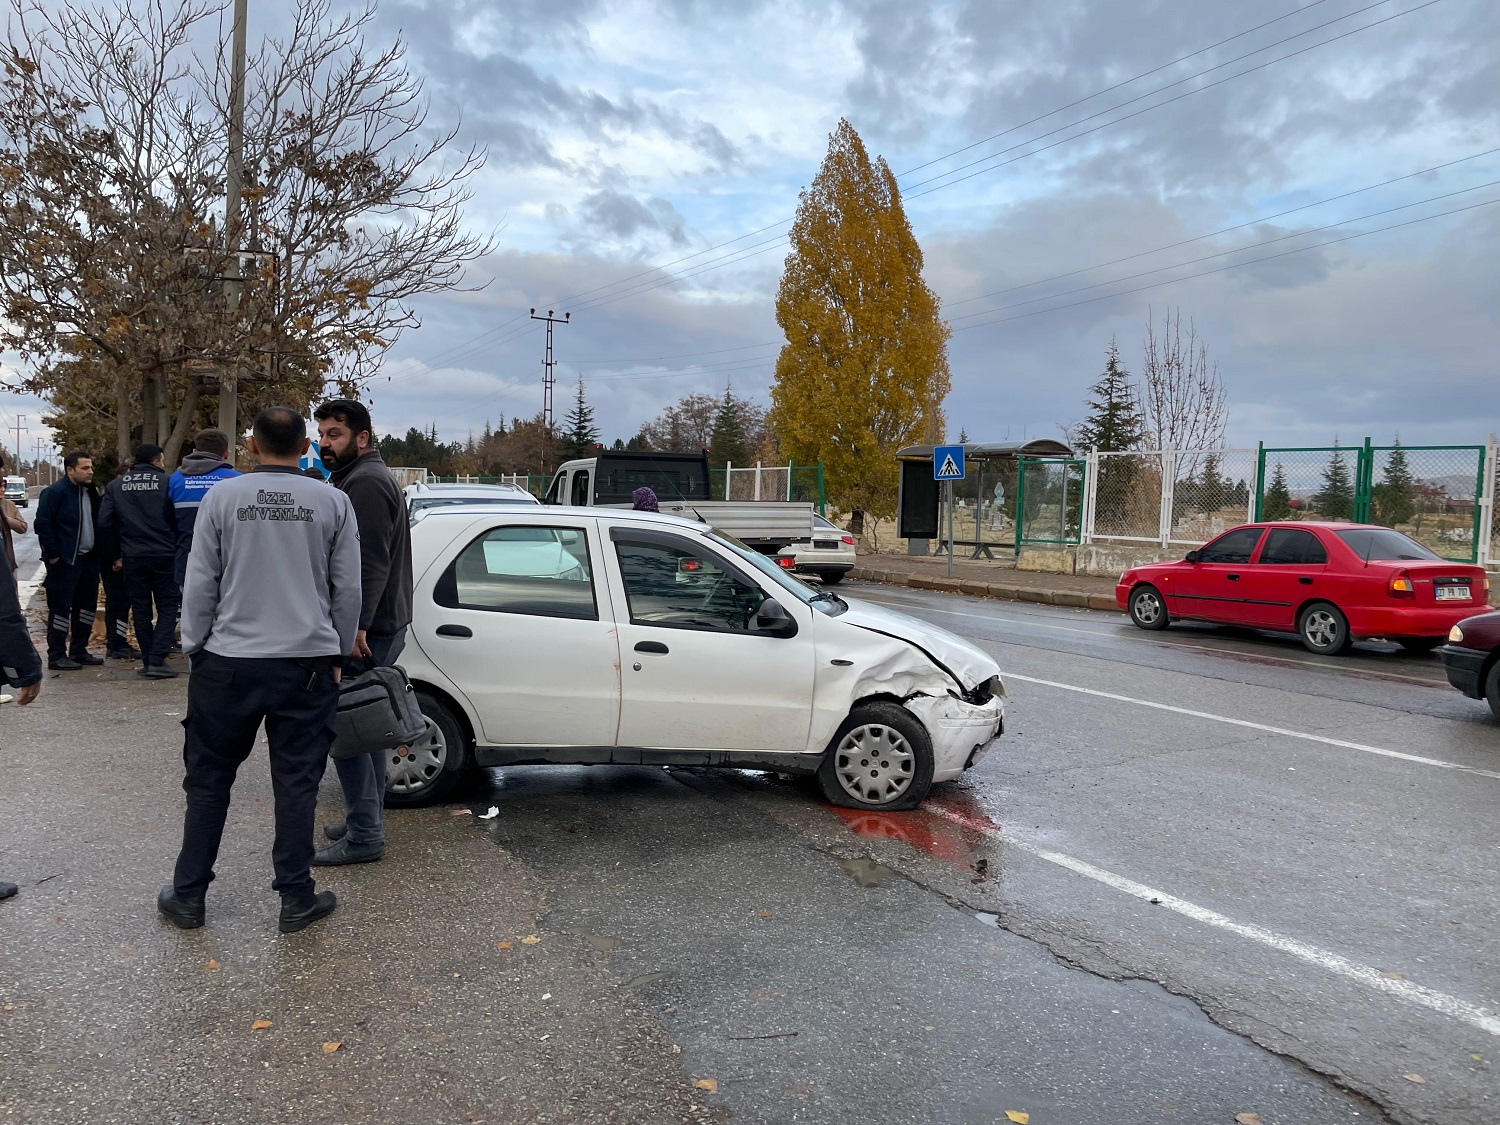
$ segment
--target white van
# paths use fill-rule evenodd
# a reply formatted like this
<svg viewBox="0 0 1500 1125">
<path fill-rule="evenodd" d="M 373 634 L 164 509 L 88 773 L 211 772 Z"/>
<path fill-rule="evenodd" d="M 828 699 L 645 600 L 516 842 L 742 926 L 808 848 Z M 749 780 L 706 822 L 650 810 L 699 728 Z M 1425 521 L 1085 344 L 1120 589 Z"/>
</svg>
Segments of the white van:
<svg viewBox="0 0 1500 1125">
<path fill-rule="evenodd" d="M 23 476 L 14 475 L 5 477 L 5 498 L 11 501 L 21 508 L 27 507 L 29 502 L 26 482 Z"/>
</svg>

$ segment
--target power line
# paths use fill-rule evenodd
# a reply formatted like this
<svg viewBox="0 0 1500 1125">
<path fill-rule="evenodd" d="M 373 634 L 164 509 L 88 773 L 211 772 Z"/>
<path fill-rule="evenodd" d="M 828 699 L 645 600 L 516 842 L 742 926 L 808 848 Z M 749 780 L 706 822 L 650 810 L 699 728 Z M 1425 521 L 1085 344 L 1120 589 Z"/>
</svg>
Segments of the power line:
<svg viewBox="0 0 1500 1125">
<path fill-rule="evenodd" d="M 1500 185 L 1500 179 L 1490 182 L 1393 207 L 1303 231 L 1295 232 L 1252 245 L 1240 247 L 1078 288 L 980 311 L 956 318 L 955 321 L 985 316 L 1004 310 L 1051 300 L 1172 270 L 1302 237 L 1380 216 Z"/>
<path fill-rule="evenodd" d="M 910 168 L 898 175 L 904 177 L 1038 122 L 1145 78 L 1259 30 L 1305 12 L 1327 1 L 1313 0 L 1313 2 L 1223 39 L 1128 79 L 1097 91 L 1075 101 L 953 151 Z"/>
<path fill-rule="evenodd" d="M 1497 147 L 1330 197 L 1220 229 L 1212 232 L 1101 263 L 1000 290 L 994 291 L 946 304 L 944 308 L 951 309 L 973 302 L 1040 285 L 1130 261 L 1273 220 L 1454 166 L 1500 152 Z"/>
<path fill-rule="evenodd" d="M 1393 230 L 1402 228 L 1500 203 L 1498 198 L 1425 216 L 1330 240 L 1216 268 L 1113 293 L 1105 294 L 1045 309 L 1033 310 L 1011 316 L 964 326 L 953 331 L 962 332 L 990 325 L 1018 320 L 1158 288 L 1183 281 L 1217 274 L 1240 268 Z"/>
<path fill-rule="evenodd" d="M 1384 18 L 1307 46 L 1225 77 L 1125 115 L 1068 137 L 1064 137 L 1053 143 L 990 166 L 927 189 L 926 191 L 909 193 L 905 196 L 908 200 L 922 197 L 950 187 L 989 172 L 995 171 L 1018 161 L 1122 123 L 1126 121 L 1251 74 L 1288 59 L 1296 57 L 1318 48 L 1414 13 L 1442 2 L 1442 0 L 1426 0 L 1426 2 Z M 957 172 L 983 163 L 1057 133 L 1109 112 L 1170 88 L 1174 85 L 1179 85 L 1180 81 L 1150 92 L 1079 120 L 1052 130 L 960 167 L 912 186 L 917 187 L 933 183 L 937 180 L 947 178 Z M 1356 15 L 1390 1 L 1378 0 L 1376 3 L 1350 14 Z M 1181 81 L 1186 81 L 1210 71 L 1206 70 Z M 1246 55 L 1230 62 L 1241 61 L 1250 55 Z M 1291 40 L 1285 40 L 1270 46 L 1276 46 Z M 1325 24 L 1308 31 L 1321 29 Z M 1301 37 L 1294 35 L 1291 39 Z M 1221 68 L 1215 67 L 1208 70 Z"/>
</svg>

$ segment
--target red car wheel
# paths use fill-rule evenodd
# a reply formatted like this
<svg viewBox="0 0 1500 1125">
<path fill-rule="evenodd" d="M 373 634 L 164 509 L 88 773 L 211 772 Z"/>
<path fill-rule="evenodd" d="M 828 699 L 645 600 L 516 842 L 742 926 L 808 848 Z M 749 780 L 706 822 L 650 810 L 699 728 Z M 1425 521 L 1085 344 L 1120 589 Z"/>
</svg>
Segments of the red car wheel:
<svg viewBox="0 0 1500 1125">
<path fill-rule="evenodd" d="M 1343 653 L 1351 644 L 1348 622 L 1344 615 L 1336 606 L 1326 602 L 1317 602 L 1306 607 L 1301 613 L 1298 623 L 1298 633 L 1305 647 L 1314 654 L 1335 655 Z"/>
</svg>

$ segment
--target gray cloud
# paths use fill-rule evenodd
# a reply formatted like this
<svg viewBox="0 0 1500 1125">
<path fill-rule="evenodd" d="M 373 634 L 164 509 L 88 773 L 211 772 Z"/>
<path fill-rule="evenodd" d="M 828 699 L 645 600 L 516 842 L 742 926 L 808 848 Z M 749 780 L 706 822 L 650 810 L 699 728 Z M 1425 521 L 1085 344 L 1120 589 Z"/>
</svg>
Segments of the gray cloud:
<svg viewBox="0 0 1500 1125">
<path fill-rule="evenodd" d="M 584 218 L 595 227 L 623 240 L 629 239 L 641 231 L 656 231 L 665 235 L 675 245 L 685 245 L 684 220 L 669 201 L 654 197 L 643 201 L 633 196 L 605 189 L 585 197 L 580 208 Z"/>
</svg>

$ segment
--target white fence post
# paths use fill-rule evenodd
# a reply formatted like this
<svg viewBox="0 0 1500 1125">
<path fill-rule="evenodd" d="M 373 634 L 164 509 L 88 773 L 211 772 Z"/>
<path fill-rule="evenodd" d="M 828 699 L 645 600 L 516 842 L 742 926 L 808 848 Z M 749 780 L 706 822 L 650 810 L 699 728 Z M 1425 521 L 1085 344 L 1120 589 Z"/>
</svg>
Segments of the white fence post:
<svg viewBox="0 0 1500 1125">
<path fill-rule="evenodd" d="M 1086 544 L 1093 542 L 1097 504 L 1097 493 L 1099 462 L 1099 452 L 1097 447 L 1092 447 L 1085 456 L 1084 494 L 1083 501 L 1083 525 L 1081 531 L 1081 542 Z"/>
<path fill-rule="evenodd" d="M 1479 565 L 1486 566 L 1492 562 L 1491 553 L 1497 482 L 1500 476 L 1497 472 L 1496 457 L 1500 450 L 1495 434 L 1490 434 L 1485 449 L 1485 469 L 1479 502 L 1479 514 L 1475 557 Z"/>
<path fill-rule="evenodd" d="M 761 462 L 757 461 L 755 469 L 754 500 L 761 501 Z"/>
<path fill-rule="evenodd" d="M 1174 448 L 1161 449 L 1162 469 L 1162 482 L 1161 501 L 1159 513 L 1159 535 L 1160 545 L 1164 550 L 1169 547 L 1172 528 L 1175 503 L 1175 482 L 1178 451 Z"/>
<path fill-rule="evenodd" d="M 790 502 L 792 498 L 792 479 L 794 466 L 790 461 L 787 468 L 787 477 L 786 494 L 785 499 Z"/>
</svg>

